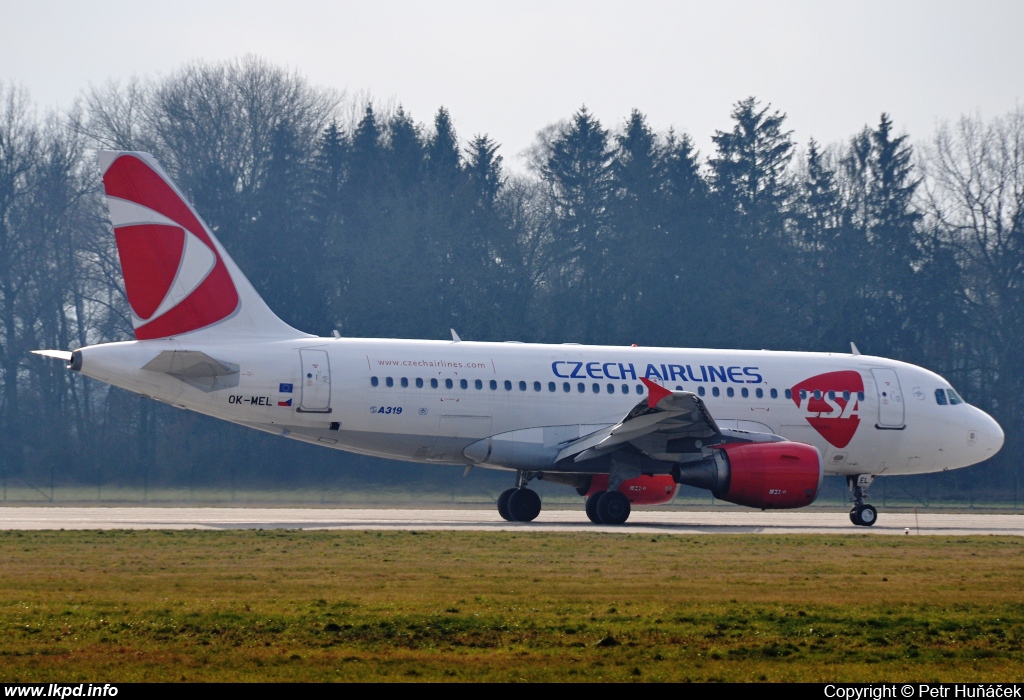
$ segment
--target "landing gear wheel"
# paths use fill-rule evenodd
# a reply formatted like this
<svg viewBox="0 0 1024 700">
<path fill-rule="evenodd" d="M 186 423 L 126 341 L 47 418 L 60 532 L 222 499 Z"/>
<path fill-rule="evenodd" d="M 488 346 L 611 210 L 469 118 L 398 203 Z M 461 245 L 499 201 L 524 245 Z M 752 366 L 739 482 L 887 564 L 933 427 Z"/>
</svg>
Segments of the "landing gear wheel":
<svg viewBox="0 0 1024 700">
<path fill-rule="evenodd" d="M 521 488 L 513 491 L 508 500 L 508 510 L 512 520 L 522 522 L 528 522 L 534 520 L 539 514 L 541 510 L 541 501 L 539 496 L 536 492 L 526 488 Z"/>
<path fill-rule="evenodd" d="M 597 515 L 604 524 L 617 525 L 625 523 L 630 514 L 631 508 L 628 498 L 619 491 L 607 491 L 601 497 L 597 503 Z"/>
<path fill-rule="evenodd" d="M 500 494 L 497 500 L 497 510 L 502 518 L 507 521 L 513 521 L 508 505 L 510 497 L 518 490 L 514 488 L 510 488 Z"/>
<path fill-rule="evenodd" d="M 857 507 L 857 515 L 859 522 L 858 524 L 864 526 L 873 526 L 877 520 L 877 511 L 873 505 L 865 504 Z"/>
<path fill-rule="evenodd" d="M 859 518 L 858 508 L 859 507 L 855 506 L 850 510 L 849 515 L 850 519 L 853 524 L 858 526 L 863 524 Z"/>
<path fill-rule="evenodd" d="M 597 491 L 587 498 L 585 508 L 588 517 L 594 524 L 604 524 L 598 514 L 597 505 L 600 498 L 602 496 L 607 492 L 603 491 Z"/>
</svg>

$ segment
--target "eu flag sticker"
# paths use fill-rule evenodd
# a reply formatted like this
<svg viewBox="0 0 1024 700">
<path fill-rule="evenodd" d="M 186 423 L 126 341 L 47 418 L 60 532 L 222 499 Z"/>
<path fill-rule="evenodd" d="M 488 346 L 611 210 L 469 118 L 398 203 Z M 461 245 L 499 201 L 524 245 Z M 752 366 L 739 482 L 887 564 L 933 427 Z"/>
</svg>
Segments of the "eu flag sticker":
<svg viewBox="0 0 1024 700">
<path fill-rule="evenodd" d="M 293 384 L 289 383 L 279 383 L 279 393 L 293 393 Z"/>
</svg>

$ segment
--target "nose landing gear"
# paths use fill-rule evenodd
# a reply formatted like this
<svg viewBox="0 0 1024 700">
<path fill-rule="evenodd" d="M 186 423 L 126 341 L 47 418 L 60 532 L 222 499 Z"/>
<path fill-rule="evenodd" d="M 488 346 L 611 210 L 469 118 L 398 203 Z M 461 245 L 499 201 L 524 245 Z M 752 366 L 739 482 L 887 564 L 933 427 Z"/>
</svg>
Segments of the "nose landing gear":
<svg viewBox="0 0 1024 700">
<path fill-rule="evenodd" d="M 525 487 L 532 475 L 524 471 L 517 471 L 516 487 L 508 489 L 501 494 L 497 501 L 497 508 L 499 513 L 504 520 L 512 522 L 528 522 L 533 520 L 539 515 L 542 505 L 538 493 Z"/>
<path fill-rule="evenodd" d="M 855 476 L 848 476 L 847 480 L 854 504 L 849 514 L 852 524 L 859 526 L 873 526 L 877 520 L 877 508 L 865 502 L 867 490 L 876 476 L 869 474 L 862 474 Z"/>
</svg>

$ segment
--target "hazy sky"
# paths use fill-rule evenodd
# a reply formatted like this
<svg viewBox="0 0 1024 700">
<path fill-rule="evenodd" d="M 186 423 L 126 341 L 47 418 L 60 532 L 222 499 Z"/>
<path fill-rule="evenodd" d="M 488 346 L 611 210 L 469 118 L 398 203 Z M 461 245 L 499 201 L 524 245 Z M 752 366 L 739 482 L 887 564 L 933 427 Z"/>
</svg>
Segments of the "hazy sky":
<svg viewBox="0 0 1024 700">
<path fill-rule="evenodd" d="M 519 0 L 515 2 L 270 1 L 177 0 L 170 4 L 120 0 L 75 2 L 0 0 L 0 77 L 26 86 L 39 107 L 65 107 L 90 84 L 169 74 L 188 60 L 220 61 L 252 53 L 305 75 L 313 83 L 402 103 L 417 121 L 430 122 L 439 105 L 449 108 L 463 142 L 478 133 L 489 133 L 512 162 L 546 124 L 569 117 L 584 103 L 609 127 L 618 127 L 634 107 L 646 113 L 654 128 L 689 132 L 706 155 L 714 129 L 728 129 L 731 105 L 750 94 L 784 112 L 801 145 L 811 136 L 824 143 L 845 139 L 886 111 L 916 142 L 928 137 L 940 121 L 952 121 L 967 113 L 989 117 L 1004 114 L 1024 101 L 1024 2 L 1016 0 L 840 2 L 814 1 L 684 2 Z"/>
</svg>

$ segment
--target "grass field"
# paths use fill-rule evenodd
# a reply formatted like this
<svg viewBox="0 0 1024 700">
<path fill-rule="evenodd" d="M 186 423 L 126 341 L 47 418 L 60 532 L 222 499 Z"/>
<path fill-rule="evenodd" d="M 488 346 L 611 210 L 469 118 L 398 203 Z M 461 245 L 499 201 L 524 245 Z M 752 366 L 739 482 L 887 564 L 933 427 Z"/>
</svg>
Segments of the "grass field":
<svg viewBox="0 0 1024 700">
<path fill-rule="evenodd" d="M 373 680 L 862 681 L 1019 681 L 1024 675 L 1024 540 L 1016 538 L 957 538 L 846 536 L 649 536 L 594 533 L 542 534 L 531 533 L 238 531 L 113 531 L 105 532 L 0 532 L 0 681 L 266 680 L 271 681 Z"/>
</svg>

